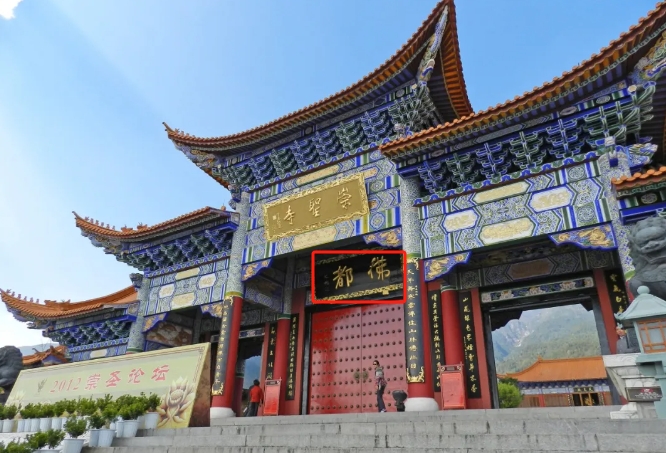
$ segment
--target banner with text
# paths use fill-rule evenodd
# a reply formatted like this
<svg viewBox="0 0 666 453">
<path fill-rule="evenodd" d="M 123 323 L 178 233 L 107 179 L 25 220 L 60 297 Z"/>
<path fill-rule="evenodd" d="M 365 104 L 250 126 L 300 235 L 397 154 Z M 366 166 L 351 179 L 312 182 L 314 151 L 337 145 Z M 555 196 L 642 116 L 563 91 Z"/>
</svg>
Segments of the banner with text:
<svg viewBox="0 0 666 453">
<path fill-rule="evenodd" d="M 65 399 L 98 398 L 108 394 L 115 398 L 127 394 L 134 395 L 155 393 L 162 397 L 162 403 L 158 411 L 161 417 L 157 428 L 184 428 L 190 426 L 207 426 L 209 421 L 210 401 L 210 343 L 195 345 L 65 364 L 21 371 L 6 404 L 23 405 L 30 403 L 53 403 Z"/>
</svg>

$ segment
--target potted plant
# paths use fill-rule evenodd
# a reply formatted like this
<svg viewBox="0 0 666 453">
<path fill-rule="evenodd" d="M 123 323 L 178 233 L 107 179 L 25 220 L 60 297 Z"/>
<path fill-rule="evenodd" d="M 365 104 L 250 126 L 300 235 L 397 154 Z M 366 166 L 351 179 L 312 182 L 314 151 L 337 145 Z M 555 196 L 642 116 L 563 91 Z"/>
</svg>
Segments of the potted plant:
<svg viewBox="0 0 666 453">
<path fill-rule="evenodd" d="M 99 443 L 99 433 L 101 429 L 106 425 L 106 421 L 102 415 L 98 413 L 94 413 L 88 417 L 87 422 L 88 422 L 89 434 L 88 447 L 97 447 Z"/>
<path fill-rule="evenodd" d="M 54 416 L 54 408 L 52 404 L 42 404 L 40 407 L 40 416 L 39 431 L 46 431 L 50 429 L 52 424 L 52 419 Z"/>
<path fill-rule="evenodd" d="M 44 449 L 42 453 L 58 451 L 57 447 L 61 444 L 65 437 L 65 432 L 61 430 L 50 429 L 46 433 L 47 441 L 47 445 L 50 449 Z"/>
<path fill-rule="evenodd" d="M 28 417 L 30 410 L 27 406 L 23 407 L 19 409 L 19 416 L 20 418 L 18 423 L 17 432 L 19 433 L 28 432 L 30 425 L 30 421 Z"/>
<path fill-rule="evenodd" d="M 28 442 L 24 442 L 13 440 L 7 444 L 3 449 L 4 453 L 32 453 L 32 449 Z"/>
<path fill-rule="evenodd" d="M 4 413 L 2 429 L 2 433 L 10 433 L 14 431 L 15 418 L 18 412 L 18 407 L 12 405 L 2 407 L 4 408 L 0 408 Z"/>
<path fill-rule="evenodd" d="M 160 415 L 157 410 L 162 403 L 162 399 L 158 394 L 151 393 L 146 400 L 146 410 L 144 428 L 147 429 L 156 429 L 158 424 Z"/>
<path fill-rule="evenodd" d="M 31 403 L 25 406 L 21 411 L 21 415 L 26 421 L 24 429 L 25 429 L 25 432 L 37 432 L 39 429 L 39 420 L 37 417 L 38 407 Z"/>
<path fill-rule="evenodd" d="M 81 453 L 84 441 L 84 439 L 79 439 L 86 431 L 87 425 L 86 420 L 74 416 L 70 416 L 65 424 L 64 428 L 65 432 L 71 437 L 62 441 L 62 453 Z"/>
<path fill-rule="evenodd" d="M 103 428 L 99 430 L 98 447 L 110 447 L 116 432 L 114 429 Z M 105 405 L 104 409 L 101 412 L 105 423 L 109 424 L 114 421 L 118 417 L 118 413 L 116 405 L 114 403 L 110 403 Z"/>
<path fill-rule="evenodd" d="M 52 420 L 51 429 L 56 430 L 61 430 L 65 419 L 66 406 L 64 401 L 60 400 L 52 404 L 53 410 L 53 416 Z"/>
<path fill-rule="evenodd" d="M 81 398 L 78 402 L 76 411 L 79 416 L 85 419 L 87 419 L 93 414 L 97 412 L 97 407 L 95 401 L 90 398 Z"/>
<path fill-rule="evenodd" d="M 128 395 L 122 395 L 116 399 L 115 404 L 117 411 L 117 416 L 121 417 L 115 420 L 116 436 L 119 438 L 124 437 L 124 427 L 125 419 L 122 412 L 124 408 L 128 408 L 135 401 L 135 397 Z"/>
<path fill-rule="evenodd" d="M 63 404 L 65 409 L 65 411 L 63 415 L 64 419 L 63 422 L 63 426 L 69 418 L 71 416 L 72 416 L 76 415 L 78 403 L 76 400 L 70 399 L 72 400 L 63 400 Z"/>
<path fill-rule="evenodd" d="M 144 408 L 140 401 L 136 400 L 134 402 L 123 407 L 119 411 L 120 415 L 123 419 L 123 437 L 131 438 L 136 436 L 139 424 L 138 418 L 145 413 Z"/>
<path fill-rule="evenodd" d="M 103 398 L 98 398 L 95 403 L 101 414 L 107 406 L 113 402 L 113 398 L 108 394 L 106 394 Z"/>
<path fill-rule="evenodd" d="M 46 431 L 42 432 L 39 432 L 26 436 L 26 441 L 29 445 L 34 453 L 40 452 L 46 446 L 48 441 L 47 432 Z"/>
</svg>

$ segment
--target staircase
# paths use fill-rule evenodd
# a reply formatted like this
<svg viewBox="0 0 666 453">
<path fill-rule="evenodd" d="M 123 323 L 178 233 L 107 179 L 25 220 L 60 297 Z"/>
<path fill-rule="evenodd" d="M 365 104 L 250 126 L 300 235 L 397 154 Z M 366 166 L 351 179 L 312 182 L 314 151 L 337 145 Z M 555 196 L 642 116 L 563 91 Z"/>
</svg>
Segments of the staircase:
<svg viewBox="0 0 666 453">
<path fill-rule="evenodd" d="M 590 408 L 554 408 L 450 411 L 433 413 L 392 413 L 239 418 L 214 420 L 211 427 L 142 432 L 140 437 L 129 439 L 115 439 L 112 448 L 86 448 L 83 453 L 301 453 L 309 452 L 328 453 L 463 453 L 604 452 L 666 453 L 666 420 L 609 420 L 609 413 L 620 408 L 607 406 Z"/>
</svg>

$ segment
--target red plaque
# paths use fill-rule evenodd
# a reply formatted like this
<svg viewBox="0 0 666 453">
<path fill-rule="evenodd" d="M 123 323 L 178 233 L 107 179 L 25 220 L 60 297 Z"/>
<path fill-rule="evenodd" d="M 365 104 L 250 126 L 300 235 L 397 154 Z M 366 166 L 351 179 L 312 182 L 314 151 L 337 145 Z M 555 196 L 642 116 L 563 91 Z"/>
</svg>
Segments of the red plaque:
<svg viewBox="0 0 666 453">
<path fill-rule="evenodd" d="M 264 408 L 263 413 L 264 416 L 277 416 L 279 412 L 279 407 L 281 384 L 281 380 L 267 380 L 265 384 Z"/>
<path fill-rule="evenodd" d="M 466 403 L 463 367 L 462 363 L 461 365 L 449 366 L 443 366 L 439 368 L 442 403 L 443 410 L 460 409 L 466 409 Z"/>
</svg>

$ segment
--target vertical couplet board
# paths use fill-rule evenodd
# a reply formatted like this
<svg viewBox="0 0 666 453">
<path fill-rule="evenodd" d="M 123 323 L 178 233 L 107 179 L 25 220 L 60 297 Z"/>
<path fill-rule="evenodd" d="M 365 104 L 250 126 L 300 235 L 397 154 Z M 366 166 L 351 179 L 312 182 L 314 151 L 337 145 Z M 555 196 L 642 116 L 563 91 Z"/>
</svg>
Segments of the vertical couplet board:
<svg viewBox="0 0 666 453">
<path fill-rule="evenodd" d="M 287 378 L 287 387 L 285 399 L 288 400 L 294 400 L 295 396 L 296 374 L 297 343 L 298 338 L 299 322 L 298 324 L 299 314 L 292 314 L 290 320 L 289 339 L 288 360 L 289 358 Z"/>
<path fill-rule="evenodd" d="M 626 310 L 629 304 L 622 271 L 618 270 L 609 270 L 604 273 L 612 309 L 614 314 L 621 314 Z"/>
<path fill-rule="evenodd" d="M 269 324 L 268 346 L 267 351 L 266 367 L 266 371 L 265 380 L 272 380 L 274 377 L 274 370 L 275 356 L 277 336 L 277 323 L 274 322 Z M 282 379 L 282 376 L 278 376 L 279 379 Z"/>
<path fill-rule="evenodd" d="M 441 391 L 441 387 L 440 378 L 438 370 L 442 366 L 444 355 L 443 326 L 441 307 L 441 290 L 432 290 L 427 292 L 428 298 L 428 311 L 430 322 L 430 330 L 432 375 L 434 386 L 434 391 L 437 392 Z"/>
<path fill-rule="evenodd" d="M 443 366 L 439 368 L 442 405 L 442 410 L 461 409 L 466 409 L 465 386 L 463 364 L 452 366 Z"/>
<path fill-rule="evenodd" d="M 276 380 L 267 380 L 265 384 L 264 408 L 263 413 L 264 416 L 277 416 L 279 413 L 280 395 L 281 385 L 282 379 L 278 379 Z"/>
<path fill-rule="evenodd" d="M 477 351 L 477 344 L 475 336 L 475 322 L 473 312 L 472 298 L 470 291 L 459 292 L 460 313 L 463 339 L 464 353 L 464 375 L 465 377 L 467 398 L 481 398 L 481 392 L 479 378 Z"/>
</svg>

